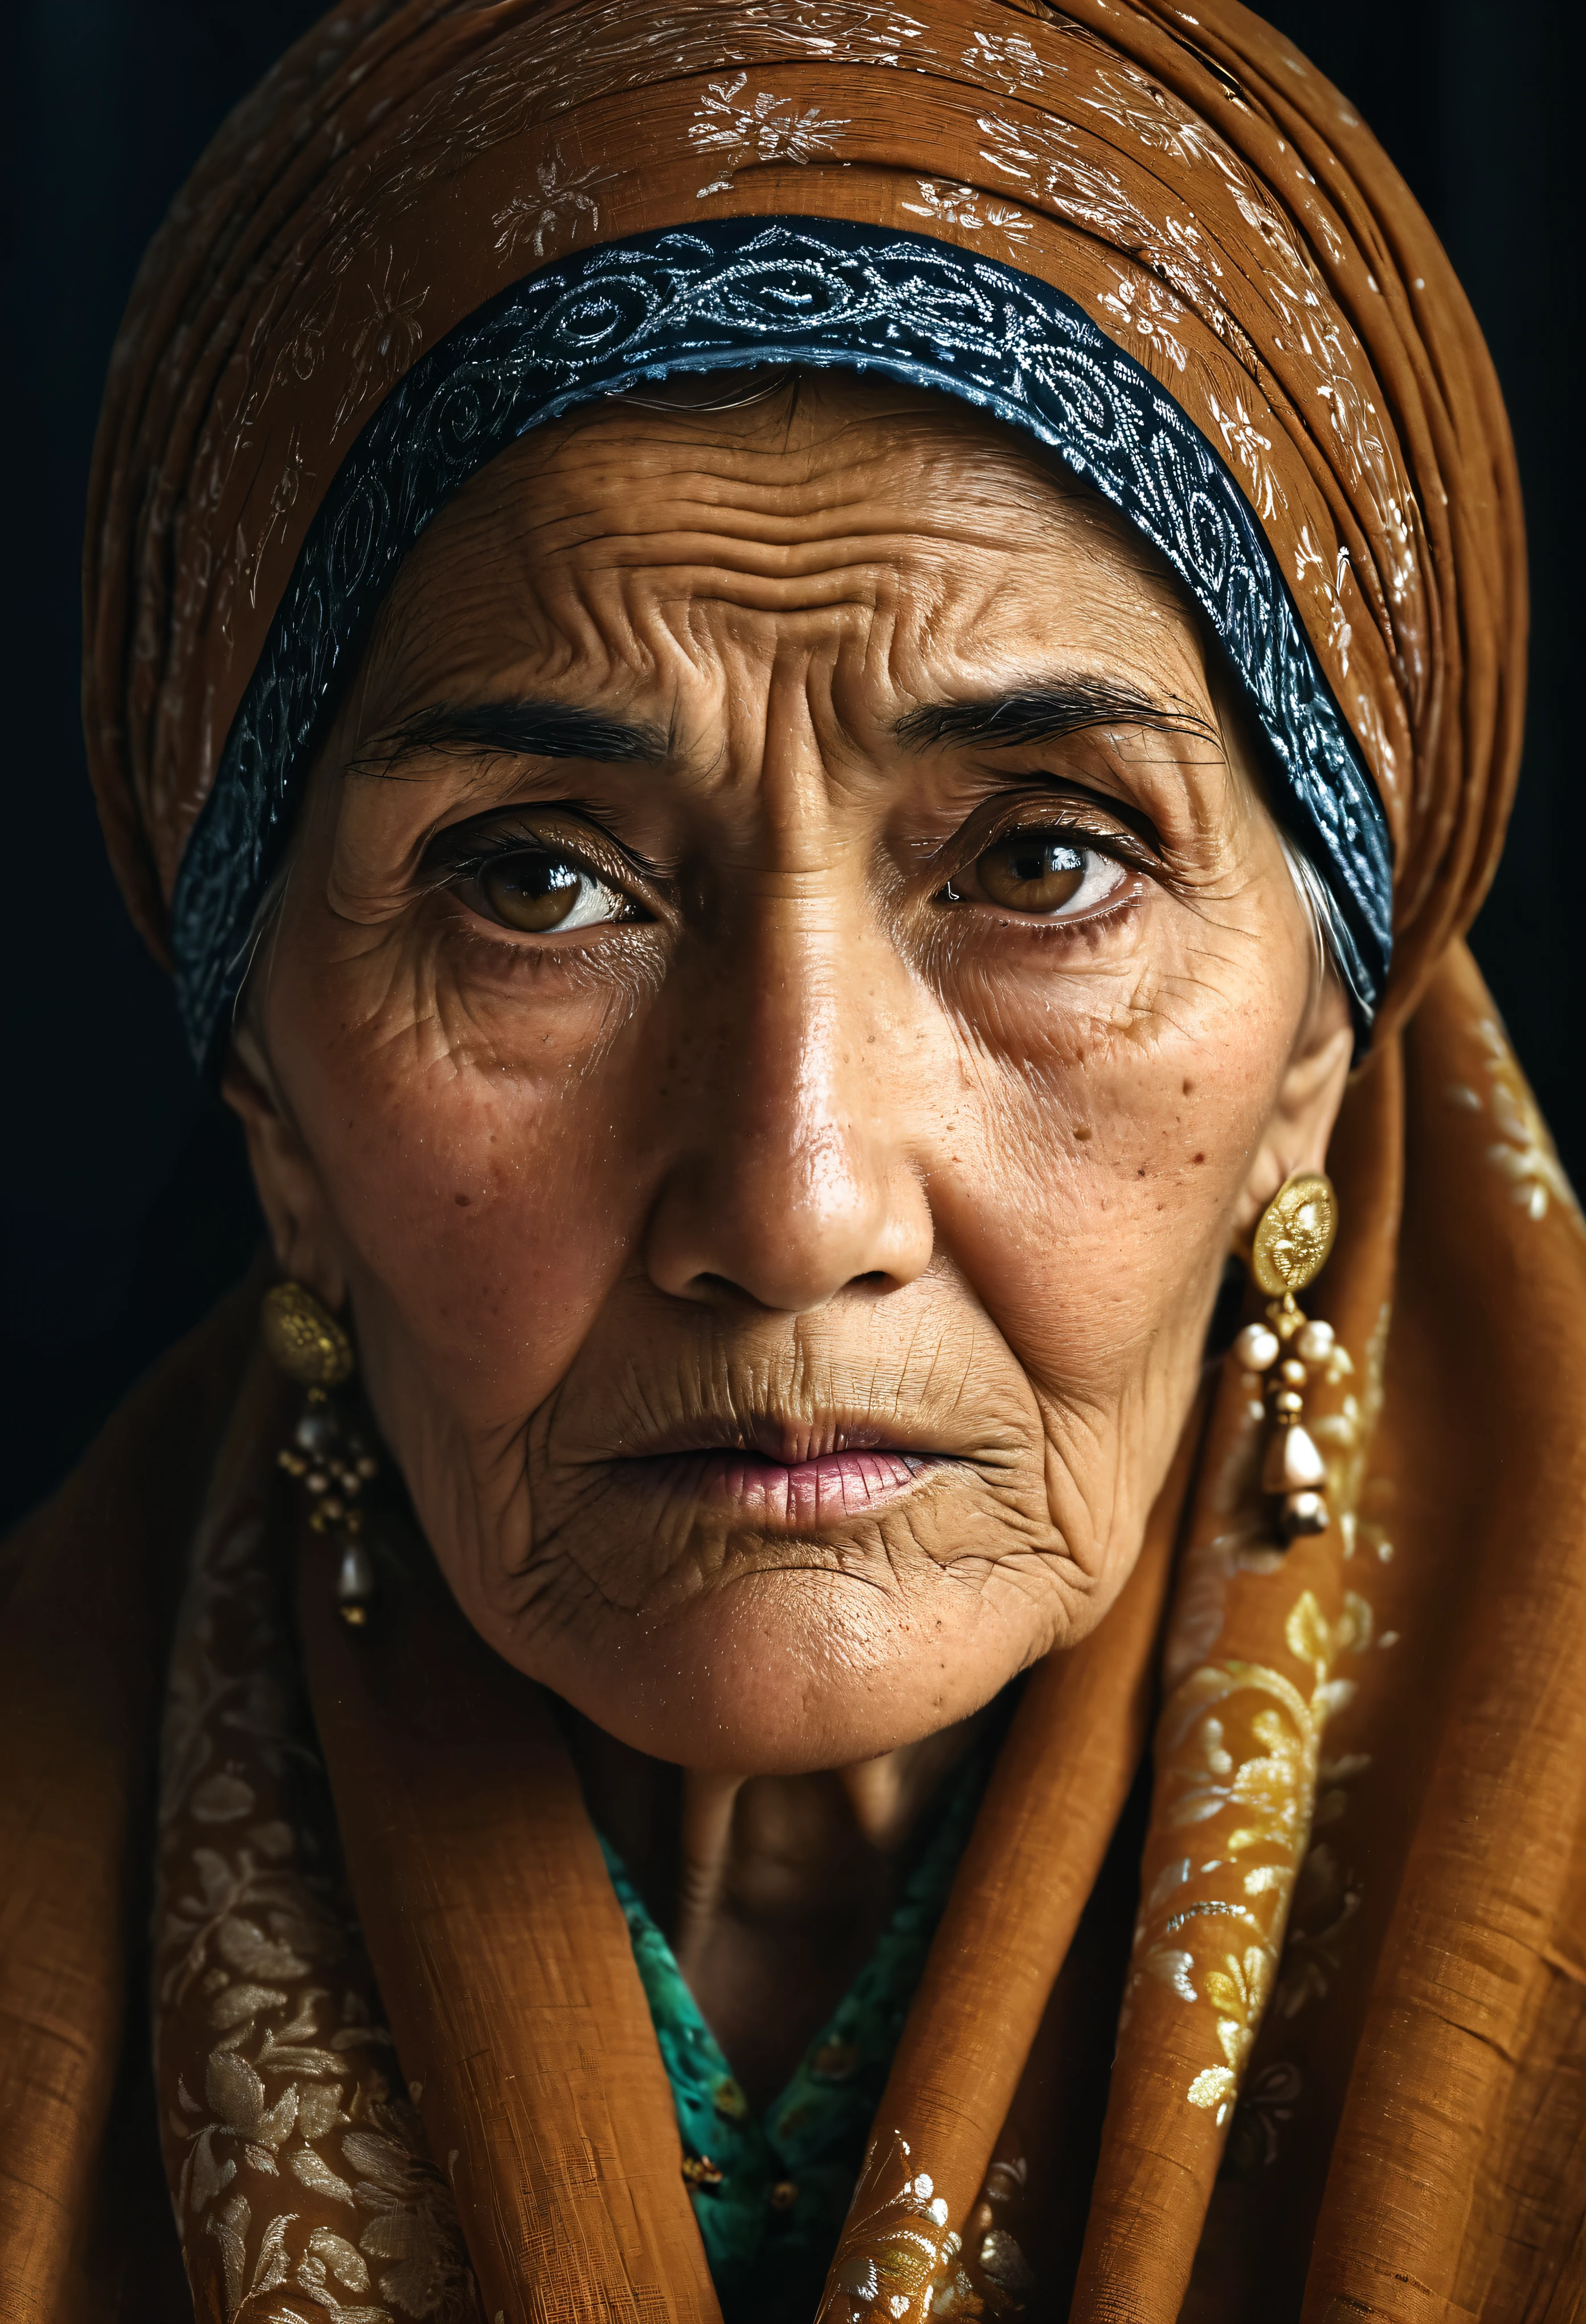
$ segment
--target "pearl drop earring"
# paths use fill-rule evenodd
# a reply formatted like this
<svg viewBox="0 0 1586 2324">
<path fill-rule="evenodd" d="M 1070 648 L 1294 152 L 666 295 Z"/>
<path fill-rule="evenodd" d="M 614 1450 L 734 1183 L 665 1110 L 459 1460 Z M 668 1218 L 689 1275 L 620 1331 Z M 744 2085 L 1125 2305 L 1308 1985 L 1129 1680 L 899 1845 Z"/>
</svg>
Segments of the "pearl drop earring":
<svg viewBox="0 0 1586 2324">
<path fill-rule="evenodd" d="M 1263 1491 L 1281 1499 L 1281 1526 L 1286 1539 L 1325 1530 L 1331 1520 L 1324 1491 L 1326 1468 L 1314 1438 L 1304 1424 L 1304 1394 L 1311 1366 L 1326 1362 L 1336 1345 L 1333 1329 L 1326 1321 L 1306 1318 L 1296 1301 L 1324 1266 L 1337 1232 L 1338 1204 L 1331 1181 L 1319 1173 L 1292 1176 L 1268 1205 L 1255 1229 L 1250 1263 L 1258 1286 L 1268 1297 L 1266 1321 L 1249 1323 L 1235 1339 L 1234 1353 L 1248 1370 L 1263 1375 L 1270 1430 L 1260 1478 Z"/>
</svg>

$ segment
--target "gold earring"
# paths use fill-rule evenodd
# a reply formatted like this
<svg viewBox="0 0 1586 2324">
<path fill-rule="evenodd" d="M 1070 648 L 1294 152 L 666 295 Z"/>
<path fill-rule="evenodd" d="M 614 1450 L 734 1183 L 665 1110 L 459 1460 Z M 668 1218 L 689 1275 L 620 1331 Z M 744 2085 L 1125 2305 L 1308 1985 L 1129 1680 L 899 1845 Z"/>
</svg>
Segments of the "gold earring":
<svg viewBox="0 0 1586 2324">
<path fill-rule="evenodd" d="M 366 1626 L 375 1591 L 374 1567 L 364 1538 L 364 1512 L 358 1502 L 379 1467 L 360 1436 L 349 1427 L 331 1392 L 351 1379 L 355 1366 L 351 1342 L 342 1326 L 305 1286 L 292 1280 L 272 1287 L 262 1301 L 262 1326 L 266 1349 L 280 1369 L 306 1389 L 305 1406 L 288 1445 L 277 1454 L 279 1467 L 301 1482 L 311 1501 L 309 1526 L 340 1551 L 333 1594 L 343 1622 L 355 1630 Z"/>
<path fill-rule="evenodd" d="M 1296 1301 L 1326 1263 L 1337 1232 L 1338 1200 L 1329 1178 L 1320 1174 L 1301 1174 L 1287 1180 L 1264 1211 L 1254 1232 L 1250 1266 L 1259 1287 L 1268 1297 L 1267 1322 L 1247 1324 L 1234 1342 L 1236 1355 L 1249 1370 L 1264 1376 L 1270 1429 L 1262 1471 L 1262 1490 L 1282 1500 L 1281 1522 L 1285 1539 L 1325 1530 L 1330 1521 L 1323 1458 L 1302 1417 L 1308 1365 L 1326 1362 L 1336 1342 L 1332 1325 L 1320 1319 L 1307 1319 Z"/>
</svg>

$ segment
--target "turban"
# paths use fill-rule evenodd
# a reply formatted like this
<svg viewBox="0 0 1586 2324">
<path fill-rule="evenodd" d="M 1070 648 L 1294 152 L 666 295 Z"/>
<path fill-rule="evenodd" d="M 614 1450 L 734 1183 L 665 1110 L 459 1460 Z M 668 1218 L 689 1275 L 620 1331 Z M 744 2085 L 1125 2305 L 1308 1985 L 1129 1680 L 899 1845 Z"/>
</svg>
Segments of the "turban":
<svg viewBox="0 0 1586 2324">
<path fill-rule="evenodd" d="M 172 962 L 189 1038 L 203 1056 L 225 1018 L 249 926 L 280 858 L 323 715 L 401 557 L 445 500 L 499 449 L 536 423 L 644 379 L 764 360 L 854 366 L 960 395 L 1050 447 L 1135 522 L 1174 567 L 1224 649 L 1267 744 L 1275 807 L 1321 878 L 1333 951 L 1364 1028 L 1385 1006 L 1401 1018 L 1446 942 L 1471 918 L 1494 859 L 1518 755 L 1526 590 L 1515 467 L 1495 378 L 1465 300 L 1424 217 L 1350 106 L 1281 39 L 1228 0 L 1195 17 L 1155 0 L 1079 0 L 1065 13 L 1008 0 L 498 0 L 491 6 L 354 0 L 306 37 L 223 127 L 144 260 L 115 353 L 94 468 L 86 570 L 86 720 L 90 761 L 115 865 L 139 925 Z"/>
</svg>

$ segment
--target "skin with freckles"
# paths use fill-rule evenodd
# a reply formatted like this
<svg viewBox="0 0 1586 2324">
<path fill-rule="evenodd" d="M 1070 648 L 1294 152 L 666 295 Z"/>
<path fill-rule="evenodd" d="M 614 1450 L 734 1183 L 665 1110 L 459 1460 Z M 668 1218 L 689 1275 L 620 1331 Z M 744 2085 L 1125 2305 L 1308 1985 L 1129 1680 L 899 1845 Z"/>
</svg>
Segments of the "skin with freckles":
<svg viewBox="0 0 1586 2324">
<path fill-rule="evenodd" d="M 944 399 L 833 374 L 807 377 L 733 411 L 625 400 L 536 432 L 480 475 L 431 525 L 399 576 L 314 772 L 251 981 L 228 1076 L 282 1265 L 352 1318 L 365 1388 L 449 1584 L 483 1637 L 590 1722 L 589 1781 L 616 1826 L 659 1760 L 696 1772 L 671 1831 L 672 1894 L 700 1908 L 694 1978 L 736 2024 L 761 2006 L 727 1939 L 713 1972 L 710 1932 L 790 1832 L 791 1891 L 813 1895 L 857 1832 L 883 1868 L 961 1731 L 1022 1670 L 1101 1621 L 1130 1571 L 1194 1391 L 1222 1265 L 1285 1176 L 1322 1166 L 1351 1053 L 1347 1008 L 1314 947 L 1242 724 L 1176 584 L 1117 518 L 992 422 Z"/>
</svg>

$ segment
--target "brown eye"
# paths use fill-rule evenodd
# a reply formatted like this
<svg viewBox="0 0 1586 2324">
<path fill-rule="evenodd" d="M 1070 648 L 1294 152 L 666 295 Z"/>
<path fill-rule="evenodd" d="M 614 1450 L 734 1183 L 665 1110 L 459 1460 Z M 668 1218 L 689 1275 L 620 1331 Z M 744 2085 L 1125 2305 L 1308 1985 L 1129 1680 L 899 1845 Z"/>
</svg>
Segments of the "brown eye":
<svg viewBox="0 0 1586 2324">
<path fill-rule="evenodd" d="M 475 881 L 484 910 L 502 925 L 528 933 L 547 933 L 609 922 L 627 917 L 627 900 L 576 859 L 549 849 L 526 849 L 496 857 L 480 868 Z"/>
<path fill-rule="evenodd" d="M 1033 832 L 1010 835 L 981 854 L 975 867 L 978 882 L 987 899 L 1019 912 L 1051 913 L 1070 903 L 1081 890 L 1094 861 L 1094 852 L 1076 846 L 1049 833 Z"/>
</svg>

